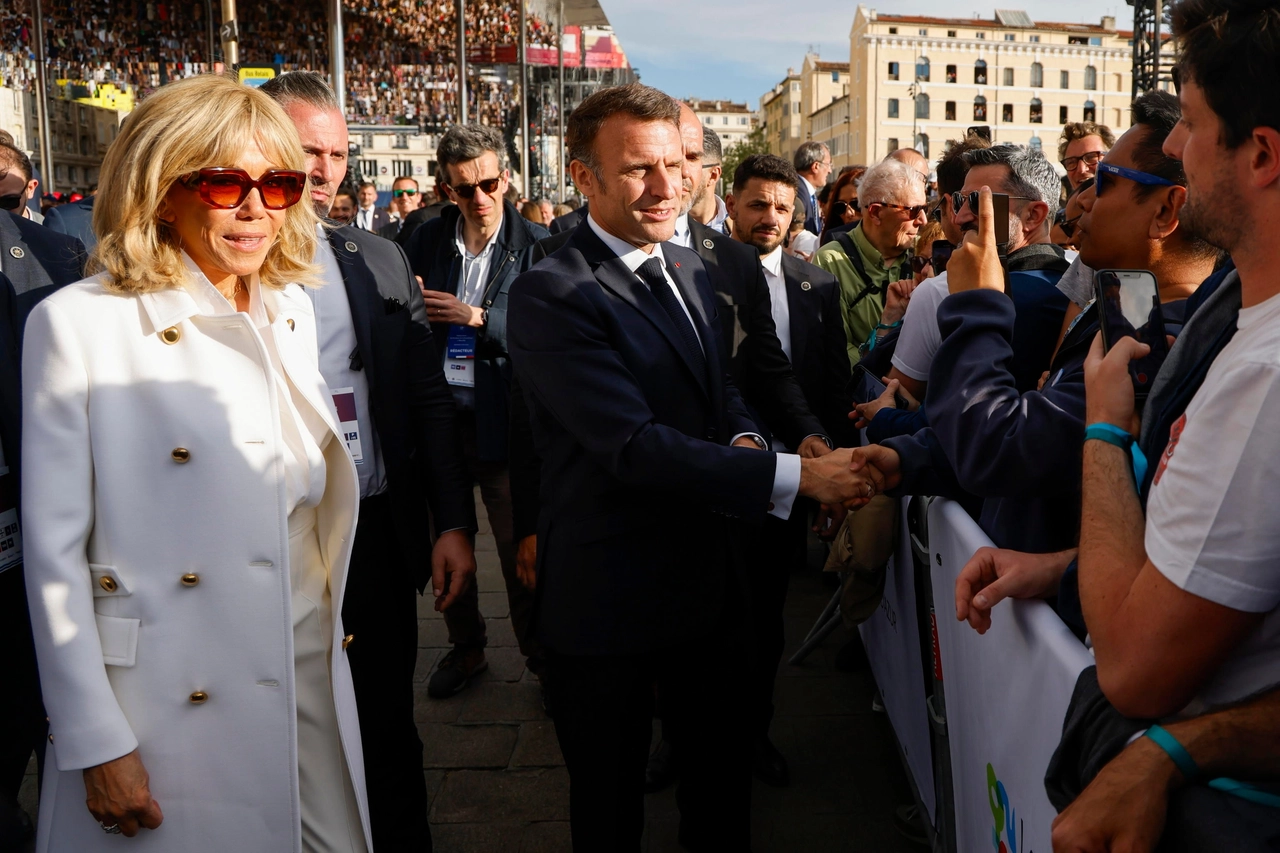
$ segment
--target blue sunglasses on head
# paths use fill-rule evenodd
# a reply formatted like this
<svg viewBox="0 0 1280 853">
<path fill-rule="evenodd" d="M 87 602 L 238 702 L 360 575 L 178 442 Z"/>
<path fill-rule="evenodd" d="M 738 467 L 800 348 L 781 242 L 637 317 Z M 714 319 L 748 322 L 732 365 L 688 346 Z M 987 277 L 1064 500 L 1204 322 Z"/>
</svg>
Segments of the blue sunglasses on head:
<svg viewBox="0 0 1280 853">
<path fill-rule="evenodd" d="M 1113 182 L 1117 178 L 1125 178 L 1140 184 L 1151 186 L 1175 186 L 1175 183 L 1164 178 L 1145 172 L 1130 169 L 1103 162 L 1099 162 L 1096 166 L 1096 175 L 1095 190 L 1096 196 L 1101 197 L 1109 183 Z"/>
</svg>

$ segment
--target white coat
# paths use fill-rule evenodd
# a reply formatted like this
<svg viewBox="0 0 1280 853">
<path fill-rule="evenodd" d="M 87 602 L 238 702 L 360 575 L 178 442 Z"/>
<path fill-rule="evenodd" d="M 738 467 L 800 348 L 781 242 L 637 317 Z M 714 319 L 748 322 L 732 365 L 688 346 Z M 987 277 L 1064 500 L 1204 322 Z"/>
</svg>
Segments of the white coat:
<svg viewBox="0 0 1280 853">
<path fill-rule="evenodd" d="M 273 853 L 301 850 L 288 530 L 280 419 L 268 355 L 246 314 L 205 316 L 185 289 L 117 296 L 91 278 L 58 291 L 36 307 L 26 324 L 24 358 L 23 526 L 27 585 L 44 697 L 51 728 L 38 828 L 38 851 L 224 851 Z M 367 845 L 372 850 L 356 707 L 339 614 L 359 506 L 357 473 L 338 432 L 320 372 L 312 304 L 300 287 L 261 291 L 284 371 L 335 434 L 324 450 L 328 478 L 317 516 L 321 550 L 329 567 L 334 624 L 330 671 L 342 746 L 355 788 Z M 150 790 L 164 813 L 163 825 L 132 839 L 105 834 L 86 808 L 82 769 L 125 755 L 137 747 L 150 777 Z"/>
</svg>

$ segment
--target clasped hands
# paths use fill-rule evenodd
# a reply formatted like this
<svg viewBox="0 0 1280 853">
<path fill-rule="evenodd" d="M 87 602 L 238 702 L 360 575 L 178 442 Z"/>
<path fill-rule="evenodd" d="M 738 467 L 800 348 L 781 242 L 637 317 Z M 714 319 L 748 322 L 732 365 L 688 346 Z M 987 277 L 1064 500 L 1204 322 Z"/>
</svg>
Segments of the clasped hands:
<svg viewBox="0 0 1280 853">
<path fill-rule="evenodd" d="M 841 448 L 815 459 L 802 459 L 800 494 L 810 497 L 825 505 L 841 505 L 847 510 L 856 510 L 866 505 L 873 498 L 897 486 L 901 480 L 898 454 L 890 448 L 873 445 L 859 448 Z"/>
</svg>

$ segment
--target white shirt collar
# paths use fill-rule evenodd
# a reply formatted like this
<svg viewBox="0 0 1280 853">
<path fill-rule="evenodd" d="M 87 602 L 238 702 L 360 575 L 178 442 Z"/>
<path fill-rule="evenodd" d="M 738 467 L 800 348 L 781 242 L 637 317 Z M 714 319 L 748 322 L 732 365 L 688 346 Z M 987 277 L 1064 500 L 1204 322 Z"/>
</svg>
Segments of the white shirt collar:
<svg viewBox="0 0 1280 853">
<path fill-rule="evenodd" d="M 775 277 L 781 278 L 782 248 L 780 245 L 767 255 L 761 256 L 760 261 L 765 271 L 771 274 Z"/>
<path fill-rule="evenodd" d="M 728 217 L 727 207 L 724 201 L 718 196 L 714 196 L 716 203 L 716 213 L 712 220 L 707 226 L 713 230 L 721 232 L 724 224 Z"/>
<path fill-rule="evenodd" d="M 488 256 L 494 247 L 501 232 L 501 220 L 495 231 L 479 254 L 473 255 L 467 250 L 463 234 L 464 218 L 459 216 L 455 232 L 455 241 L 459 252 L 463 257 L 478 258 L 482 258 Z"/>
<path fill-rule="evenodd" d="M 812 184 L 801 174 L 800 178 L 805 185 L 808 189 L 811 196 L 817 193 L 817 188 Z"/>
<path fill-rule="evenodd" d="M 686 248 L 692 248 L 692 243 L 691 230 L 689 222 L 689 215 L 687 212 L 677 217 L 675 231 L 671 240 L 669 241 Z"/>
<path fill-rule="evenodd" d="M 607 232 L 600 226 L 588 212 L 587 221 L 592 230 L 605 244 L 607 248 L 614 252 L 630 271 L 634 272 L 646 261 L 653 257 L 658 258 L 665 265 L 665 258 L 662 252 L 661 244 L 653 244 L 652 253 L 647 253 L 631 244 Z"/>
</svg>

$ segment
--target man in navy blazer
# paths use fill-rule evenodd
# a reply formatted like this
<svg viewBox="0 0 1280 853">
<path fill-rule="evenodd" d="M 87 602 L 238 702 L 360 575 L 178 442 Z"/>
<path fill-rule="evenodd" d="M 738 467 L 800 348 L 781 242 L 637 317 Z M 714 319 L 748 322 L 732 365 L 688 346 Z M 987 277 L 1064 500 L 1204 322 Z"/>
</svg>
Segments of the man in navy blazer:
<svg viewBox="0 0 1280 853">
<path fill-rule="evenodd" d="M 92 223 L 93 208 L 96 197 L 96 191 L 82 200 L 52 207 L 45 215 L 43 225 L 50 230 L 78 239 L 88 251 L 92 251 L 97 242 Z"/>
<path fill-rule="evenodd" d="M 750 768 L 742 703 L 743 667 L 734 617 L 741 579 L 730 558 L 729 519 L 762 520 L 768 512 L 786 518 L 798 493 L 831 503 L 870 495 L 875 484 L 850 476 L 848 449 L 814 459 L 768 452 L 722 365 L 715 296 L 699 255 L 669 244 L 678 214 L 682 159 L 677 106 L 667 95 L 639 83 L 600 91 L 583 101 L 569 117 L 567 136 L 574 184 L 590 199 L 590 214 L 566 245 L 515 281 L 510 292 L 507 341 L 530 409 L 533 438 L 543 465 L 534 634 L 547 650 L 547 681 L 558 738 L 571 779 L 571 830 L 575 850 L 639 851 L 643 825 L 643 787 L 655 680 L 663 695 L 664 719 L 677 726 L 689 748 L 677 800 L 681 813 L 680 841 L 690 850 L 749 850 Z"/>
</svg>

